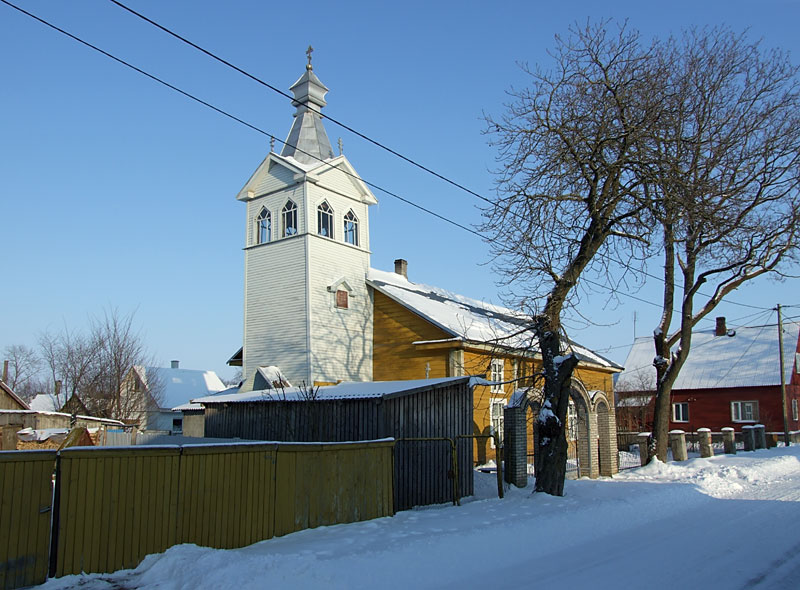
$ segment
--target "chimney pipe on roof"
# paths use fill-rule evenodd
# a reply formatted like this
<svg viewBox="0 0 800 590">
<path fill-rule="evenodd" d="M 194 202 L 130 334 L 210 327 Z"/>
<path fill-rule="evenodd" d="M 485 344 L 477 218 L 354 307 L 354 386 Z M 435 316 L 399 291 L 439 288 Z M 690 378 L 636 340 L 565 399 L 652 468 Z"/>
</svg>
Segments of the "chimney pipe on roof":
<svg viewBox="0 0 800 590">
<path fill-rule="evenodd" d="M 716 320 L 715 336 L 723 336 L 727 334 L 726 319 L 723 315 L 722 317 L 717 317 Z"/>
<path fill-rule="evenodd" d="M 9 365 L 9 360 L 4 360 L 3 366 L 2 381 L 7 383 L 8 381 Z"/>
<path fill-rule="evenodd" d="M 178 369 L 179 367 L 179 360 L 172 360 L 171 363 L 171 368 L 174 369 Z"/>
<path fill-rule="evenodd" d="M 403 259 L 397 259 L 394 261 L 395 269 L 395 273 L 401 275 L 408 280 L 407 270 L 408 266 L 408 262 Z"/>
</svg>

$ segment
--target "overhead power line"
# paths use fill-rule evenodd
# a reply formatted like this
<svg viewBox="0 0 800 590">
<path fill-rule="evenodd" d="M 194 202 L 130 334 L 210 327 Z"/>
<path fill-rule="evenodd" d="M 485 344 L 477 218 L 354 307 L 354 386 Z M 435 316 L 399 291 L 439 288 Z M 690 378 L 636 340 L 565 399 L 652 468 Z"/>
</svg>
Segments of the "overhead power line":
<svg viewBox="0 0 800 590">
<path fill-rule="evenodd" d="M 257 132 L 276 140 L 283 145 L 288 144 L 270 133 L 194 95 L 187 92 L 100 48 L 6 0 L 0 0 L 5 4 L 49 27 L 170 89 L 219 113 Z M 263 80 L 144 15 L 134 10 L 117 0 L 108 0 L 114 4 L 139 18 L 217 61 L 290 100 L 295 100 L 292 96 Z M 441 174 L 409 157 L 362 133 L 329 115 L 325 115 L 326 120 L 331 122 L 441 180 L 491 205 L 493 201 L 477 192 Z M 431 210 L 377 184 L 361 179 L 367 185 L 386 194 L 484 240 L 488 239 L 475 230 Z M 601 253 L 597 254 L 614 263 L 665 284 L 664 278 L 643 271 L 632 269 L 627 263 L 611 258 L 608 254 Z M 587 283 L 625 295 L 653 306 L 662 307 L 659 305 L 584 278 Z M 729 300 L 724 301 L 730 304 L 760 310 L 769 309 Z M 290 146 L 323 163 L 325 161 L 294 146 Z M 310 111 L 321 112 L 309 104 Z M 355 175 L 342 171 L 351 176 Z"/>
<path fill-rule="evenodd" d="M 143 14 L 131 8 L 118 0 L 108 0 L 126 11 L 215 60 L 240 73 L 248 78 L 290 100 L 295 100 L 289 94 L 238 66 L 199 45 Z M 324 115 L 327 120 L 420 169 L 449 184 L 491 205 L 494 204 L 492 200 L 454 180 L 389 147 L 385 144 L 359 131 L 339 120 L 328 115 Z M 764 310 L 765 308 L 728 300 L 727 303 L 758 310 Z M 664 278 L 637 270 L 648 277 L 661 282 L 665 282 Z M 598 254 L 605 257 L 612 262 L 630 268 L 626 263 L 614 260 L 604 254 Z M 308 105 L 309 110 L 321 115 L 321 111 L 312 105 Z M 603 286 L 612 290 L 614 288 Z"/>
<path fill-rule="evenodd" d="M 52 29 L 99 53 L 176 92 L 218 113 L 235 121 L 284 145 L 289 145 L 284 141 L 279 139 L 272 134 L 174 85 L 120 58 L 33 14 L 13 4 L 7 0 L 0 1 Z M 392 191 L 374 183 L 360 178 L 360 180 L 369 186 L 439 219 L 478 237 L 483 238 L 478 232 L 466 226 L 433 211 Z M 327 163 L 323 160 L 295 146 L 290 146 L 298 151 L 323 163 Z M 359 177 L 345 170 L 339 170 L 345 174 L 354 178 Z"/>
</svg>

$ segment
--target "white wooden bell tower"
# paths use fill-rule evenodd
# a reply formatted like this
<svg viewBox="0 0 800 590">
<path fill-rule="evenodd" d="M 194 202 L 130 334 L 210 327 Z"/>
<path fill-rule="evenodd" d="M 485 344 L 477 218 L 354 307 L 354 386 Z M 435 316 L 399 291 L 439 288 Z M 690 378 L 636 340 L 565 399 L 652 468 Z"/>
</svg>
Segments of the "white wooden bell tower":
<svg viewBox="0 0 800 590">
<path fill-rule="evenodd" d="M 368 206 L 378 202 L 343 155 L 334 156 L 320 113 L 327 89 L 312 71 L 310 53 L 304 75 L 291 88 L 297 109 L 290 133 L 280 154 L 271 151 L 237 195 L 246 204 L 243 375 L 246 379 L 260 366 L 277 365 L 292 385 L 330 383 L 342 380 L 372 380 L 373 301 L 365 282 L 370 263 Z"/>
</svg>

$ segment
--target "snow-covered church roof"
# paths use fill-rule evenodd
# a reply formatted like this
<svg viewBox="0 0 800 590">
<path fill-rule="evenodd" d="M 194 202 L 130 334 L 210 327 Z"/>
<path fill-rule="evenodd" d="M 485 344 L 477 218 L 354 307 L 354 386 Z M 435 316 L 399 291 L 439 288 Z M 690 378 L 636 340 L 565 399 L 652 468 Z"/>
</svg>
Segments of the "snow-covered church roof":
<svg viewBox="0 0 800 590">
<path fill-rule="evenodd" d="M 672 389 L 712 389 L 733 387 L 780 386 L 780 362 L 777 324 L 751 327 L 741 327 L 728 331 L 728 335 L 715 336 L 714 329 L 693 332 L 690 353 Z M 654 348 L 653 338 L 641 337 L 636 339 L 625 362 L 625 370 L 620 374 L 616 383 L 616 390 L 655 390 Z M 788 385 L 795 368 L 795 358 L 800 330 L 800 323 L 784 321 L 783 326 L 784 353 L 783 357 L 784 377 Z"/>
<path fill-rule="evenodd" d="M 528 329 L 532 318 L 520 312 L 467 297 L 436 287 L 412 282 L 399 273 L 382 271 L 370 268 L 367 279 L 368 285 L 435 325 L 455 338 L 471 342 L 492 343 L 513 349 L 531 349 L 535 335 Z M 580 361 L 619 371 L 622 367 L 576 343 L 570 342 L 572 349 Z"/>
</svg>

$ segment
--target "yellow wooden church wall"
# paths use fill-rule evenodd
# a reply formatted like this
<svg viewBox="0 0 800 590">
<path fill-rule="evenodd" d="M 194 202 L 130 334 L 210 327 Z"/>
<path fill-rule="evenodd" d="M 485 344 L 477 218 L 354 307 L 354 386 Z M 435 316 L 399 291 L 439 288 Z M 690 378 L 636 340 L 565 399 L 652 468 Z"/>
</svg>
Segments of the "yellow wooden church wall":
<svg viewBox="0 0 800 590">
<path fill-rule="evenodd" d="M 448 339 L 449 335 L 426 320 L 408 310 L 380 292 L 375 291 L 374 296 L 373 361 L 373 381 L 422 379 L 426 377 L 426 365 L 430 363 L 429 378 L 448 377 L 448 353 L 447 349 L 421 350 L 412 343 L 417 341 Z"/>
<path fill-rule="evenodd" d="M 447 339 L 450 335 L 376 290 L 374 300 L 375 310 L 374 321 L 373 379 L 377 381 L 422 379 L 426 377 L 426 365 L 430 367 L 429 378 L 451 377 L 449 367 L 450 351 L 464 345 L 456 344 L 452 347 L 430 348 L 415 346 L 413 342 Z M 493 358 L 504 358 L 504 380 L 510 381 L 514 376 L 515 359 L 517 366 L 517 377 L 530 376 L 540 369 L 540 364 L 527 358 L 504 355 L 498 351 L 466 349 L 463 353 L 462 374 L 490 377 L 490 363 Z M 504 384 L 502 393 L 491 391 L 489 386 L 475 386 L 473 394 L 473 435 L 487 435 L 491 433 L 491 399 L 501 397 L 507 400 L 515 389 L 533 384 L 526 382 Z M 587 390 L 601 390 L 613 397 L 612 376 L 609 372 L 587 367 L 575 369 L 574 377 L 583 383 Z M 474 461 L 477 465 L 496 460 L 496 452 L 491 442 L 483 437 L 473 440 Z M 529 457 L 532 453 L 532 421 L 528 419 L 529 437 Z"/>
</svg>

